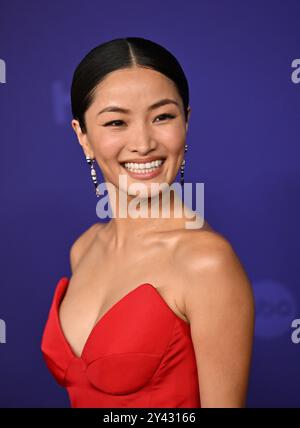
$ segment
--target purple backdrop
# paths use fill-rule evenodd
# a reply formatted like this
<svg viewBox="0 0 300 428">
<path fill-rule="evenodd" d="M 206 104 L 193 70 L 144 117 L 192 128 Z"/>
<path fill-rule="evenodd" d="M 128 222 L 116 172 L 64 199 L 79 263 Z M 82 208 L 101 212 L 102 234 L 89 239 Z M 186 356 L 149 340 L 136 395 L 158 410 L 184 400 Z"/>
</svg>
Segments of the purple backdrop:
<svg viewBox="0 0 300 428">
<path fill-rule="evenodd" d="M 56 284 L 60 276 L 70 276 L 69 249 L 75 238 L 93 222 L 100 221 L 95 212 L 96 200 L 89 174 L 89 169 L 70 123 L 71 117 L 69 91 L 73 71 L 83 56 L 96 45 L 113 38 L 132 36 L 145 37 L 162 44 L 176 55 L 186 72 L 190 86 L 191 119 L 187 141 L 189 146 L 185 176 L 186 181 L 205 182 L 205 215 L 209 223 L 232 243 L 252 281 L 256 300 L 256 331 L 247 405 L 251 407 L 300 407 L 300 344 L 292 341 L 292 320 L 300 318 L 299 259 L 299 226 L 300 211 L 299 196 L 300 72 L 291 66 L 300 58 L 300 1 L 224 1 L 164 2 L 114 1 L 111 6 L 105 1 L 61 1 L 51 2 L 2 0 L 0 8 L 0 59 L 1 149 L 1 242 L 2 277 L 0 293 L 0 318 L 6 326 L 6 342 L 0 344 L 0 407 L 65 407 L 70 405 L 66 391 L 57 385 L 45 366 L 40 350 L 40 340 Z"/>
</svg>

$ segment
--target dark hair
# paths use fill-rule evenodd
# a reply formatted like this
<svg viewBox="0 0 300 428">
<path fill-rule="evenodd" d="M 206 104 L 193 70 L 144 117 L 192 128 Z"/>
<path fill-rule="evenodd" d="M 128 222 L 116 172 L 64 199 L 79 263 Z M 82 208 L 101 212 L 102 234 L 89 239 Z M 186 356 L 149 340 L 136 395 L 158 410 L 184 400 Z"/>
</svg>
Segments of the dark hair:
<svg viewBox="0 0 300 428">
<path fill-rule="evenodd" d="M 151 68 L 165 75 L 174 82 L 181 97 L 184 105 L 185 119 L 187 122 L 187 111 L 189 103 L 189 89 L 187 80 L 183 70 L 175 57 L 166 49 L 160 45 L 152 41 L 138 37 L 128 37 L 115 39 L 99 45 L 91 50 L 82 60 L 76 68 L 73 77 L 71 87 L 71 105 L 73 118 L 78 120 L 83 133 L 86 133 L 86 127 L 84 115 L 86 111 L 93 101 L 93 97 L 96 86 L 110 73 L 116 70 L 138 66 Z"/>
</svg>

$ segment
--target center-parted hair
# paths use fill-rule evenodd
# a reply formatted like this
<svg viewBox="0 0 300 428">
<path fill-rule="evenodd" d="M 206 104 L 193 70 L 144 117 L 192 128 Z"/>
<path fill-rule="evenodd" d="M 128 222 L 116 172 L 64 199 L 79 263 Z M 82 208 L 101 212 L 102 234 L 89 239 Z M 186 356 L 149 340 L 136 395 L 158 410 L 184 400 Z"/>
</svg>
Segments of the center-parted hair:
<svg viewBox="0 0 300 428">
<path fill-rule="evenodd" d="M 189 89 L 187 79 L 181 66 L 175 56 L 162 46 L 152 41 L 138 37 L 129 37 L 127 38 L 117 38 L 99 45 L 94 48 L 83 58 L 74 71 L 71 87 L 71 106 L 73 118 L 79 121 L 80 126 L 83 133 L 87 133 L 85 118 L 85 112 L 92 103 L 95 90 L 98 84 L 110 73 L 117 70 L 140 66 L 150 68 L 161 73 L 173 81 L 183 102 L 185 117 L 187 122 L 187 111 L 189 104 Z"/>
</svg>

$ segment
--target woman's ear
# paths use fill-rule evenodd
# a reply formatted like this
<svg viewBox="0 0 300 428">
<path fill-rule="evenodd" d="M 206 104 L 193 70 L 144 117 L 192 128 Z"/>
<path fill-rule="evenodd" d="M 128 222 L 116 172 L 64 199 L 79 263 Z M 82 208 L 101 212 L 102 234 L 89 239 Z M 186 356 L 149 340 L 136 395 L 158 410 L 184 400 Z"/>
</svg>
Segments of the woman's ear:
<svg viewBox="0 0 300 428">
<path fill-rule="evenodd" d="M 191 108 L 189 105 L 187 109 L 188 115 L 187 113 L 186 127 L 186 131 L 187 133 L 189 122 L 191 110 Z"/>
<path fill-rule="evenodd" d="M 89 155 L 92 158 L 94 158 L 94 154 L 90 143 L 88 139 L 87 133 L 83 133 L 80 126 L 79 121 L 75 119 L 74 118 L 71 122 L 72 128 L 73 128 L 75 133 L 76 133 L 79 144 L 81 145 L 85 155 Z"/>
</svg>

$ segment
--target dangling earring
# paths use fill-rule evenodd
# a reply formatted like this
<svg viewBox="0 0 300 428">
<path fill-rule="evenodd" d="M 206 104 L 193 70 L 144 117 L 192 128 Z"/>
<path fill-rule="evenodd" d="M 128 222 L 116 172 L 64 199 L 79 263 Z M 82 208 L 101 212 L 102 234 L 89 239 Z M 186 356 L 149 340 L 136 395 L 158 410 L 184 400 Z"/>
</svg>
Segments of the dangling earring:
<svg viewBox="0 0 300 428">
<path fill-rule="evenodd" d="M 184 184 L 184 170 L 186 162 L 186 161 L 184 158 L 181 165 L 181 176 L 180 181 L 182 188 Z M 188 148 L 188 146 L 189 145 L 185 144 L 185 148 L 184 152 L 186 152 Z"/>
<path fill-rule="evenodd" d="M 91 169 L 91 171 L 90 169 L 92 179 L 95 186 L 96 196 L 99 197 L 100 197 L 100 193 L 97 187 L 98 185 L 96 171 L 93 164 L 95 159 L 91 159 L 89 155 L 86 155 L 86 160 L 89 165 L 90 165 Z"/>
</svg>

